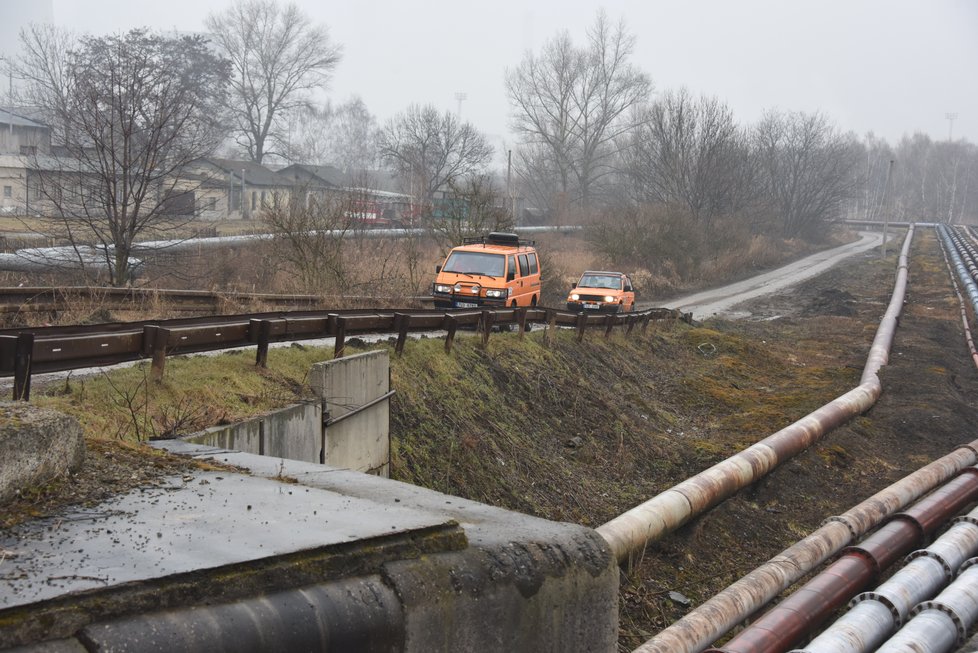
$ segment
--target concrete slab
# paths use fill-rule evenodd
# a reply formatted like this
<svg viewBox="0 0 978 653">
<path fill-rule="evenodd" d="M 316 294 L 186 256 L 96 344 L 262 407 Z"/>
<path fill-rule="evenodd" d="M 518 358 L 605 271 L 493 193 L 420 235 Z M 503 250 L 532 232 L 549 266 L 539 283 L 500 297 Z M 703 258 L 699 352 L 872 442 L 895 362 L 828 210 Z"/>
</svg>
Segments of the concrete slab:
<svg viewBox="0 0 978 653">
<path fill-rule="evenodd" d="M 405 508 L 387 506 L 325 490 L 228 472 L 200 472 L 170 479 L 168 486 L 130 493 L 93 508 L 64 513 L 56 518 L 33 522 L 0 534 L 0 548 L 13 554 L 0 569 L 0 609 L 22 605 L 70 593 L 156 578 L 351 542 L 386 537 L 434 527 L 454 528 L 451 519 Z"/>
<path fill-rule="evenodd" d="M 239 465 L 251 475 L 211 471 L 173 478 L 169 486 L 131 493 L 90 510 L 76 511 L 0 533 L 0 547 L 17 555 L 0 563 L 0 649 L 27 645 L 31 651 L 58 650 L 79 641 L 89 651 L 187 652 L 297 650 L 433 653 L 462 651 L 523 652 L 613 652 L 617 645 L 618 568 L 607 544 L 595 531 L 578 525 L 552 522 L 363 473 L 168 440 L 156 445 L 180 453 Z"/>
</svg>

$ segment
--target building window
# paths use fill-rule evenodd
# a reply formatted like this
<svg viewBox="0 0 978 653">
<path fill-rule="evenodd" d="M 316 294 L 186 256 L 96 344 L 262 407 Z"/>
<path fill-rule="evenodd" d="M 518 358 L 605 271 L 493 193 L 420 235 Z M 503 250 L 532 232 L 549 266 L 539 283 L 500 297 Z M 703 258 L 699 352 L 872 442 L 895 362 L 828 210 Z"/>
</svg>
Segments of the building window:
<svg viewBox="0 0 978 653">
<path fill-rule="evenodd" d="M 7 198 L 11 198 L 12 196 L 12 187 L 10 186 L 4 186 L 3 189 L 3 197 Z"/>
<path fill-rule="evenodd" d="M 30 145 L 20 145 L 20 155 L 37 155 L 37 150 L 36 146 Z"/>
</svg>

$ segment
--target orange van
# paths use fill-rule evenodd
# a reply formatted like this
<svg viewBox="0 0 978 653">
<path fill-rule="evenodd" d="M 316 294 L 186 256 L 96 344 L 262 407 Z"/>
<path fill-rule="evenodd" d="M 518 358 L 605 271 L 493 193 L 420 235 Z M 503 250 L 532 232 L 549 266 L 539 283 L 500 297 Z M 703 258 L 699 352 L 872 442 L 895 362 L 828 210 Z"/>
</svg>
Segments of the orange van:
<svg viewBox="0 0 978 653">
<path fill-rule="evenodd" d="M 628 276 L 620 272 L 598 271 L 585 271 L 578 282 L 574 283 L 567 299 L 567 310 L 578 312 L 587 311 L 618 312 L 635 310 L 635 294 L 633 286 Z"/>
<path fill-rule="evenodd" d="M 463 245 L 453 248 L 443 263 L 435 268 L 436 278 L 432 286 L 432 294 L 436 308 L 462 308 L 535 306 L 540 302 L 541 284 L 540 262 L 533 241 L 520 241 L 518 234 L 493 232 L 482 238 L 465 240 Z"/>
</svg>

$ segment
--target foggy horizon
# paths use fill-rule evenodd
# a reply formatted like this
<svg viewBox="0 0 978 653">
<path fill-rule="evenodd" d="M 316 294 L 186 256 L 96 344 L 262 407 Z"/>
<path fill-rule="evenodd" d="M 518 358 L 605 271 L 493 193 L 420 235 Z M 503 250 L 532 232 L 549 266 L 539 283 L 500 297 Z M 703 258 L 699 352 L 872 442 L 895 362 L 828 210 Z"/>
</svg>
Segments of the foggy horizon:
<svg viewBox="0 0 978 653">
<path fill-rule="evenodd" d="M 655 95 L 685 87 L 694 94 L 714 96 L 728 104 L 741 125 L 755 123 L 766 110 L 821 112 L 842 130 L 864 137 L 869 131 L 895 145 L 902 136 L 922 131 L 936 141 L 952 137 L 978 143 L 978 91 L 967 80 L 978 54 L 978 3 L 948 0 L 933 3 L 829 0 L 785 3 L 766 0 L 634 3 L 622 0 L 600 4 L 544 0 L 529 7 L 512 1 L 463 7 L 445 0 L 424 3 L 383 0 L 326 7 L 308 0 L 295 3 L 316 23 L 323 24 L 345 53 L 323 98 L 335 104 L 359 95 L 381 124 L 415 102 L 459 113 L 500 146 L 514 143 L 504 82 L 506 70 L 517 66 L 528 49 L 538 53 L 543 44 L 565 28 L 578 43 L 602 6 L 612 21 L 623 19 L 637 42 L 633 61 L 653 78 Z M 206 15 L 229 6 L 229 0 L 174 0 L 166 4 L 134 3 L 122 7 L 100 0 L 51 0 L 41 3 L 0 0 L 0 36 L 8 40 L 11 25 L 52 17 L 56 24 L 80 33 L 104 34 L 138 27 L 203 33 Z"/>
</svg>

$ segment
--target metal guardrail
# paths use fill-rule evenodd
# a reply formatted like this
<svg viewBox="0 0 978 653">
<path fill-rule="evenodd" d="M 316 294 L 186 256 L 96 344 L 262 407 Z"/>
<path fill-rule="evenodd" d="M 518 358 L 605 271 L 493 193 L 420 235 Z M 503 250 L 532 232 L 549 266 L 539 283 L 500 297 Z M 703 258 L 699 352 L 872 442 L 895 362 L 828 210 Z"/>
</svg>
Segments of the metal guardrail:
<svg viewBox="0 0 978 653">
<path fill-rule="evenodd" d="M 549 328 L 576 327 L 579 342 L 588 328 L 603 327 L 608 337 L 617 325 L 630 333 L 637 324 L 645 330 L 652 319 L 690 319 L 689 315 L 671 309 L 655 308 L 637 312 L 604 315 L 566 312 L 548 307 L 442 311 L 430 310 L 390 310 L 302 311 L 248 314 L 93 325 L 0 330 L 0 377 L 14 377 L 13 400 L 29 400 L 32 374 L 101 366 L 149 358 L 153 360 L 151 378 L 162 379 L 167 356 L 251 346 L 257 346 L 256 365 L 266 366 L 269 343 L 334 338 L 334 358 L 343 356 L 347 338 L 357 335 L 385 333 L 396 333 L 395 351 L 400 354 L 409 333 L 436 330 L 446 330 L 445 349 L 450 352 L 458 327 L 474 327 L 481 332 L 483 342 L 487 342 L 494 326 L 518 327 L 521 339 L 529 324 L 546 324 Z"/>
</svg>

